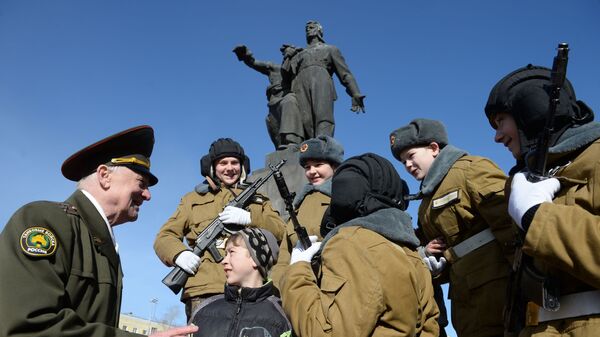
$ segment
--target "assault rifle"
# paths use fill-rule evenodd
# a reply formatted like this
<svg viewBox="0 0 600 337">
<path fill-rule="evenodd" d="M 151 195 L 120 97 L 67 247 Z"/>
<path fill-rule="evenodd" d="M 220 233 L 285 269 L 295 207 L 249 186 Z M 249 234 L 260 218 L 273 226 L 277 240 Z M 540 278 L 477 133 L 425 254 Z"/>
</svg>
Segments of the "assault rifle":
<svg viewBox="0 0 600 337">
<path fill-rule="evenodd" d="M 504 312 L 505 325 L 509 332 L 505 336 L 517 336 L 527 323 L 537 324 L 537 322 L 526 322 L 527 301 L 525 295 L 529 298 L 537 298 L 534 302 L 541 303 L 543 308 L 550 311 L 557 311 L 560 307 L 558 288 L 555 281 L 539 272 L 533 265 L 531 257 L 523 254 L 521 248 L 523 243 L 519 243 L 516 253 L 508 291 L 508 299 Z M 533 160 L 528 167 L 527 179 L 531 182 L 537 182 L 548 178 L 549 174 L 546 170 L 547 156 L 554 130 L 554 118 L 560 103 L 560 92 L 565 82 L 569 48 L 567 43 L 558 43 L 557 54 L 554 58 L 551 75 L 551 89 L 548 112 L 545 125 L 537 139 Z M 534 284 L 533 290 L 528 287 L 523 288 L 524 277 L 527 284 Z"/>
<path fill-rule="evenodd" d="M 220 254 L 216 246 L 216 242 L 223 232 L 232 230 L 226 228 L 226 227 L 217 216 L 197 237 L 193 250 L 194 255 L 200 256 L 207 250 L 216 261 L 220 262 L 223 258 Z M 258 179 L 248 186 L 242 192 L 226 205 L 241 208 L 246 208 L 258 190 L 284 163 L 283 160 L 274 166 L 270 165 L 271 171 L 265 176 Z M 172 271 L 161 281 L 176 294 L 179 293 L 190 275 L 178 266 L 175 266 Z"/>
<path fill-rule="evenodd" d="M 293 202 L 296 193 L 290 193 L 282 173 L 276 168 L 270 166 L 272 171 L 274 172 L 274 178 L 278 188 L 280 194 L 285 203 L 287 211 L 294 227 L 294 230 L 298 236 L 298 238 L 302 245 L 305 250 L 312 245 L 307 232 L 306 228 L 301 225 L 298 220 L 294 209 Z"/>
</svg>

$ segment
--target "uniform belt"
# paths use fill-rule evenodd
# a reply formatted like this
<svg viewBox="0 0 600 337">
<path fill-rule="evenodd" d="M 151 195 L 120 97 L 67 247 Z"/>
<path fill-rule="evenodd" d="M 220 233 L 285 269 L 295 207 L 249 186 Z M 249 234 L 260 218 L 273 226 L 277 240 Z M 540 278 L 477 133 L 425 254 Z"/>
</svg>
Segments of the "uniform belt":
<svg viewBox="0 0 600 337">
<path fill-rule="evenodd" d="M 600 314 L 600 290 L 594 290 L 592 291 L 581 292 L 567 295 L 560 296 L 560 308 L 556 311 L 548 311 L 541 308 L 539 310 L 539 322 L 543 322 L 562 319 L 595 314 Z"/>
<path fill-rule="evenodd" d="M 468 254 L 478 248 L 496 239 L 492 233 L 490 227 L 469 238 L 454 246 L 449 248 L 444 251 L 444 256 L 450 263 L 454 262 Z"/>
<path fill-rule="evenodd" d="M 303 70 L 310 67 L 320 67 L 326 70 L 328 70 L 327 69 L 326 65 L 319 63 L 313 63 L 309 64 L 305 64 L 301 65 L 299 69 L 297 71 L 298 74 Z"/>
</svg>

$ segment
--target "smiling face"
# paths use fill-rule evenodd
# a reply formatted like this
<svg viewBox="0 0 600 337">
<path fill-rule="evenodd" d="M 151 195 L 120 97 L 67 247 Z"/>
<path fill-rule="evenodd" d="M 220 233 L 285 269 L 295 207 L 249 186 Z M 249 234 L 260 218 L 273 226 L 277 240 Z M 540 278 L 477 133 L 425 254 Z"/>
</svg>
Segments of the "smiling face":
<svg viewBox="0 0 600 337">
<path fill-rule="evenodd" d="M 243 240 L 240 236 L 233 236 L 227 241 L 226 248 L 226 255 L 221 262 L 226 276 L 226 280 L 229 285 L 234 285 L 244 287 L 258 287 L 262 285 L 262 278 L 255 262 L 252 258 Z"/>
<path fill-rule="evenodd" d="M 229 187 L 235 184 L 239 181 L 241 174 L 241 164 L 238 158 L 234 157 L 225 157 L 219 159 L 215 161 L 214 166 L 215 174 L 220 181 L 225 185 Z"/>
<path fill-rule="evenodd" d="M 328 179 L 332 177 L 334 173 L 334 169 L 329 162 L 322 160 L 308 159 L 303 167 L 305 171 L 305 175 L 311 185 L 319 185 L 323 183 Z"/>
<path fill-rule="evenodd" d="M 137 220 L 140 208 L 143 202 L 151 200 L 151 194 L 149 190 L 149 179 L 146 177 L 126 167 L 118 167 L 110 170 L 110 183 L 108 191 L 110 198 L 110 203 L 112 211 L 111 224 L 116 225 Z"/>
<path fill-rule="evenodd" d="M 493 121 L 495 125 L 495 134 L 494 141 L 502 144 L 510 151 L 515 159 L 518 159 L 522 156 L 520 140 L 516 123 L 512 115 L 504 112 L 500 112 L 495 115 Z"/>
<path fill-rule="evenodd" d="M 419 181 L 423 180 L 427 175 L 432 164 L 439 153 L 440 149 L 438 144 L 434 142 L 425 146 L 411 147 L 404 149 L 400 154 L 401 163 L 405 166 L 406 171 Z"/>
</svg>

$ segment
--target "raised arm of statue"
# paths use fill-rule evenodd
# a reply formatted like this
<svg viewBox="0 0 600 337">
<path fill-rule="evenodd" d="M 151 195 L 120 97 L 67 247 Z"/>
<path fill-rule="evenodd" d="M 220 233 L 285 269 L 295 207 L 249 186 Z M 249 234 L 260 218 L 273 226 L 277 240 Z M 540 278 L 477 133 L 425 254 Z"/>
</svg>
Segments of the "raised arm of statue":
<svg viewBox="0 0 600 337">
<path fill-rule="evenodd" d="M 271 62 L 265 61 L 256 60 L 253 55 L 251 51 L 244 45 L 237 45 L 233 50 L 237 57 L 239 61 L 243 61 L 247 66 L 263 74 L 268 76 L 274 71 L 279 71 L 279 66 Z"/>
</svg>

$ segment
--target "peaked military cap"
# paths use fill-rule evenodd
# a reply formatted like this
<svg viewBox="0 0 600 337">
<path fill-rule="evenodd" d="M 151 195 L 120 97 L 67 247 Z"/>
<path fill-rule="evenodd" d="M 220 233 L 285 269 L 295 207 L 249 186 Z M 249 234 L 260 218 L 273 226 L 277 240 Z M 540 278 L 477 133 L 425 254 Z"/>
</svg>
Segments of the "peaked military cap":
<svg viewBox="0 0 600 337">
<path fill-rule="evenodd" d="M 146 125 L 142 125 L 128 129 L 103 139 L 82 149 L 74 154 L 64 161 L 61 169 L 63 176 L 72 181 L 78 181 L 95 171 L 98 166 L 104 164 L 111 166 L 125 166 L 149 178 L 149 185 L 152 186 L 158 182 L 158 178 L 150 172 L 150 157 L 153 150 L 154 142 L 154 133 L 152 127 Z"/>
</svg>

